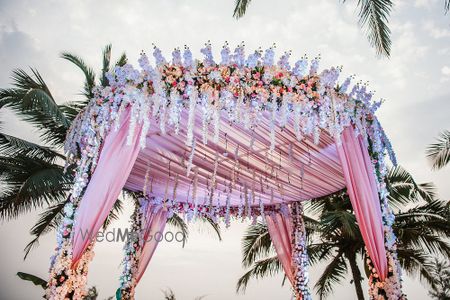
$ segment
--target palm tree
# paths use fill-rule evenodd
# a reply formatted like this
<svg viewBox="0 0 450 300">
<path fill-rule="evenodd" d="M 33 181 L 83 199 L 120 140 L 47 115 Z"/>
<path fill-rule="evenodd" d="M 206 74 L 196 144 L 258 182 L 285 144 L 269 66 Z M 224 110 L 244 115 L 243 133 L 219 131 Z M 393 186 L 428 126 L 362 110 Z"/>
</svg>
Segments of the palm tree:
<svg viewBox="0 0 450 300">
<path fill-rule="evenodd" d="M 390 169 L 387 178 L 390 193 L 389 202 L 395 211 L 396 219 L 393 228 L 398 238 L 398 256 L 403 269 L 410 275 L 414 276 L 419 275 L 421 279 L 429 283 L 434 282 L 429 255 L 441 255 L 446 258 L 450 257 L 450 245 L 446 241 L 450 235 L 449 209 L 446 203 L 435 199 L 434 191 L 430 184 L 417 184 L 409 173 L 400 167 Z M 365 260 L 364 244 L 348 197 L 344 190 L 332 195 L 313 200 L 306 207 L 305 212 L 317 218 L 305 217 L 306 228 L 309 233 L 308 252 L 312 266 L 324 260 L 328 264 L 315 285 L 321 299 L 330 294 L 334 285 L 341 282 L 346 276 L 350 272 L 358 299 L 364 299 L 364 293 L 361 285 L 362 277 L 361 272 L 358 266 L 358 261 Z M 244 291 L 251 278 L 260 278 L 275 274 L 283 270 L 276 256 L 265 224 L 260 223 L 248 227 L 242 242 L 243 260 L 243 267 L 251 267 L 237 282 L 237 291 Z"/>
<path fill-rule="evenodd" d="M 13 71 L 13 88 L 0 89 L 0 109 L 7 108 L 14 112 L 17 116 L 37 129 L 42 144 L 34 143 L 8 134 L 0 133 L 0 179 L 4 188 L 0 195 L 0 218 L 6 220 L 15 218 L 34 209 L 45 208 L 36 224 L 32 227 L 31 233 L 35 238 L 25 247 L 25 258 L 33 247 L 37 245 L 40 236 L 57 227 L 62 217 L 62 211 L 72 184 L 73 176 L 70 168 L 65 172 L 63 164 L 65 157 L 61 153 L 67 131 L 71 123 L 80 110 L 85 106 L 92 96 L 92 90 L 95 85 L 95 75 L 92 69 L 88 67 L 82 59 L 70 53 L 63 53 L 60 57 L 73 63 L 83 71 L 85 78 L 83 94 L 86 98 L 81 101 L 67 103 L 58 105 L 49 88 L 37 70 L 31 68 L 31 74 L 19 69 Z M 99 84 L 107 85 L 106 74 L 110 68 L 111 45 L 104 47 L 103 56 L 103 67 Z M 104 225 L 116 218 L 122 207 L 122 202 L 117 200 L 112 211 Z M 127 57 L 123 53 L 115 65 L 124 65 Z"/>
<path fill-rule="evenodd" d="M 34 126 L 38 131 L 43 145 L 27 141 L 4 133 L 0 133 L 0 179 L 5 188 L 0 194 L 0 219 L 9 220 L 35 209 L 45 208 L 37 222 L 30 231 L 34 238 L 25 248 L 25 259 L 33 247 L 38 246 L 39 239 L 42 235 L 58 227 L 61 220 L 64 206 L 68 200 L 68 193 L 73 183 L 72 166 L 65 170 L 63 165 L 65 158 L 61 153 L 67 132 L 72 122 L 79 112 L 90 100 L 94 96 L 92 91 L 96 83 L 96 76 L 92 68 L 88 67 L 82 58 L 64 51 L 61 57 L 77 66 L 83 73 L 85 77 L 83 90 L 84 100 L 58 105 L 52 95 L 49 88 L 37 70 L 31 68 L 31 75 L 20 69 L 13 71 L 13 88 L 5 89 L 0 89 L 0 109 L 7 108 L 11 110 L 23 120 Z M 111 45 L 107 45 L 103 51 L 103 65 L 99 81 L 100 86 L 108 86 L 108 81 L 105 74 L 111 70 Z M 175 214 L 168 220 L 168 224 L 180 230 L 184 235 L 183 246 L 188 236 L 188 227 L 182 218 Z M 104 224 L 104 228 L 110 224 L 112 220 L 117 219 L 124 203 L 118 198 Z M 210 225 L 221 240 L 220 228 L 210 219 L 201 219 Z M 122 54 L 113 66 L 123 66 L 127 60 L 126 55 Z M 135 199 L 141 195 L 124 190 L 124 194 Z"/>
<path fill-rule="evenodd" d="M 391 37 L 390 39 L 391 32 L 388 26 L 388 19 L 393 6 L 392 0 L 360 0 L 357 4 L 359 11 L 359 25 L 366 31 L 370 45 L 376 49 L 377 55 L 389 56 L 391 49 Z M 252 0 L 236 0 L 233 16 L 238 19 L 244 16 Z M 346 2 L 345 0 L 341 2 Z"/>
<path fill-rule="evenodd" d="M 359 19 L 358 23 L 366 32 L 369 42 L 372 47 L 375 47 L 377 55 L 390 57 L 391 48 L 391 32 L 388 26 L 390 14 L 393 7 L 393 0 L 358 0 L 357 4 L 359 11 L 358 13 Z M 252 0 L 236 0 L 233 16 L 238 19 L 244 16 Z M 445 14 L 450 10 L 450 0 L 445 0 L 444 7 Z M 342 2 L 346 2 L 346 0 L 342 0 Z"/>
<path fill-rule="evenodd" d="M 432 169 L 440 169 L 446 166 L 450 161 L 450 131 L 444 130 L 440 135 L 436 143 L 430 145 L 427 150 L 427 155 L 430 160 L 432 164 Z"/>
<path fill-rule="evenodd" d="M 436 259 L 434 262 L 432 274 L 436 279 L 429 292 L 429 294 L 433 299 L 440 300 L 450 300 L 450 265 L 448 261 L 440 260 Z"/>
</svg>

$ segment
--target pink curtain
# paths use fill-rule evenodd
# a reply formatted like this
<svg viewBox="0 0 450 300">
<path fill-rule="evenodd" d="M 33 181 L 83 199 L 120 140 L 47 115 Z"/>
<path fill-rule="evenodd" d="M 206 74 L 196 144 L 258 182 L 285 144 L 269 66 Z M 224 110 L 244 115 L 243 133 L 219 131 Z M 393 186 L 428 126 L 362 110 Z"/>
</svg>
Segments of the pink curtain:
<svg viewBox="0 0 450 300">
<path fill-rule="evenodd" d="M 129 126 L 131 114 L 129 107 L 122 114 L 118 131 L 112 128 L 106 137 L 99 158 L 97 165 L 84 194 L 80 202 L 75 220 L 73 244 L 73 256 L 72 263 L 75 264 L 80 258 L 87 247 L 102 225 L 119 195 L 128 177 L 135 162 L 140 149 L 138 140 L 141 132 L 141 125 L 136 125 L 131 145 L 126 144 L 129 131 Z"/>
<path fill-rule="evenodd" d="M 167 222 L 168 213 L 167 209 L 163 208 L 159 208 L 155 210 L 154 206 L 149 208 L 144 216 L 143 216 L 145 224 L 144 234 L 143 237 L 145 242 L 139 259 L 139 263 L 137 272 L 136 277 L 136 284 L 140 281 L 152 257 L 155 250 L 159 243 L 164 237 L 164 229 Z"/>
<path fill-rule="evenodd" d="M 352 204 L 360 230 L 366 246 L 369 255 L 381 279 L 384 280 L 387 275 L 387 260 L 384 242 L 384 234 L 382 222 L 381 209 L 374 169 L 369 155 L 367 147 L 361 135 L 356 137 L 353 127 L 347 127 L 344 131 L 341 138 L 341 143 L 337 143 L 337 148 L 345 177 L 348 194 Z"/>
<path fill-rule="evenodd" d="M 277 256 L 282 266 L 287 277 L 293 286 L 294 284 L 294 276 L 292 266 L 292 253 L 291 240 L 292 226 L 290 222 L 290 218 L 283 215 L 279 213 L 275 213 L 271 214 L 266 214 L 266 221 L 269 233 L 271 239 L 277 254 Z"/>
</svg>

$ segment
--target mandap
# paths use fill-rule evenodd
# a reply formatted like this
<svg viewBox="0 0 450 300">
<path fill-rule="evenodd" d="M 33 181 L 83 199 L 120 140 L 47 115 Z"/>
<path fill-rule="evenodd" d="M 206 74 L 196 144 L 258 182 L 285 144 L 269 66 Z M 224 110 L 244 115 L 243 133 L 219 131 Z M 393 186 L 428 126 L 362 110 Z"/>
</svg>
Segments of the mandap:
<svg viewBox="0 0 450 300">
<path fill-rule="evenodd" d="M 308 255 L 306 251 L 306 233 L 302 215 L 302 202 L 331 194 L 346 187 L 366 246 L 370 274 L 369 291 L 370 299 L 404 299 L 401 289 L 401 270 L 397 260 L 395 238 L 392 229 L 393 215 L 387 203 L 386 174 L 386 155 L 395 165 L 395 158 L 389 142 L 375 114 L 381 102 L 371 101 L 372 93 L 361 83 L 351 85 L 351 76 L 338 84 L 340 67 L 318 71 L 319 57 L 309 61 L 305 56 L 290 67 L 290 53 L 286 52 L 275 62 L 274 47 L 245 56 L 243 43 L 232 52 L 227 43 L 220 52 L 221 62 L 214 62 L 209 42 L 201 51 L 205 58 L 195 61 L 189 48 L 173 50 L 171 61 L 167 61 L 156 46 L 153 52 L 156 63 L 152 64 L 143 52 L 139 59 L 139 70 L 129 64 L 117 65 L 94 91 L 95 96 L 77 117 L 68 133 L 65 148 L 68 164 L 75 173 L 74 184 L 64 210 L 64 218 L 57 235 L 57 246 L 51 261 L 49 282 L 46 294 L 47 299 L 82 299 L 86 292 L 88 265 L 93 255 L 94 239 L 86 238 L 86 232 L 96 235 L 121 191 L 125 189 L 139 196 L 139 204 L 132 216 L 132 230 L 139 238 L 127 241 L 117 299 L 133 299 L 135 290 L 158 244 L 156 239 L 146 239 L 153 233 L 163 231 L 167 220 L 176 212 L 188 220 L 205 217 L 228 225 L 234 219 L 261 220 L 267 224 L 271 239 L 296 299 L 311 299 L 308 283 Z"/>
</svg>

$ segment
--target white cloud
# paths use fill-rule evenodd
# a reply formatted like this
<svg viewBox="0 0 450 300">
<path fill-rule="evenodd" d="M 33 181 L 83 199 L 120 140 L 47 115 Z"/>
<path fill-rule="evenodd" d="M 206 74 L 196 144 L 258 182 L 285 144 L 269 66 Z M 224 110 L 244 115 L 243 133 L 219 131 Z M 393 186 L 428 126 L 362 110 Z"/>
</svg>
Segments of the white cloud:
<svg viewBox="0 0 450 300">
<path fill-rule="evenodd" d="M 436 0 L 415 0 L 414 2 L 414 6 L 418 8 L 430 8 L 435 2 L 436 4 Z"/>
<path fill-rule="evenodd" d="M 442 28 L 438 26 L 432 21 L 426 21 L 424 25 L 424 29 L 427 31 L 430 36 L 436 39 L 444 38 L 446 37 L 450 37 L 450 29 L 446 28 Z"/>
<path fill-rule="evenodd" d="M 446 66 L 442 67 L 441 71 L 443 75 L 448 76 L 450 76 L 450 68 L 449 66 Z"/>
</svg>

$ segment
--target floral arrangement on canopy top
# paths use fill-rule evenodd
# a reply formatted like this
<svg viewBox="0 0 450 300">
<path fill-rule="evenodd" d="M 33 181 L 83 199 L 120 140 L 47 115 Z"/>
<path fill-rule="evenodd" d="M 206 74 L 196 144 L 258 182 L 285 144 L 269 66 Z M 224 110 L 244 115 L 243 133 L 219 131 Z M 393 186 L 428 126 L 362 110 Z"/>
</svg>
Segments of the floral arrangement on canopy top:
<svg viewBox="0 0 450 300">
<path fill-rule="evenodd" d="M 201 141 L 205 146 L 210 141 L 217 144 L 220 133 L 220 120 L 225 113 L 228 122 L 240 124 L 247 129 L 255 128 L 269 115 L 270 152 L 276 148 L 276 127 L 284 128 L 292 120 L 296 138 L 299 142 L 309 136 L 318 144 L 322 132 L 326 132 L 338 142 L 345 128 L 351 126 L 362 135 L 368 146 L 375 172 L 381 206 L 389 268 L 388 278 L 381 282 L 371 260 L 367 261 L 372 271 L 370 279 L 370 293 L 372 299 L 399 299 L 403 296 L 401 290 L 401 272 L 396 255 L 395 237 L 392 231 L 393 215 L 386 201 L 387 192 L 384 177 L 387 170 L 384 156 L 388 153 L 392 162 L 396 163 L 392 147 L 375 115 L 382 101 L 372 102 L 373 93 L 367 90 L 367 85 L 359 83 L 350 88 L 352 77 L 347 78 L 343 83 L 337 84 L 341 68 L 336 67 L 318 72 L 320 56 L 308 61 L 307 57 L 303 57 L 292 67 L 289 62 L 291 52 L 285 52 L 276 63 L 274 46 L 264 51 L 258 50 L 246 57 L 244 45 L 240 45 L 232 52 L 227 43 L 221 50 L 221 63 L 213 61 L 212 46 L 208 42 L 202 50 L 204 60 L 194 60 L 191 51 L 186 46 L 183 52 L 176 48 L 172 53 L 172 59 L 170 63 L 163 57 L 159 48 L 155 47 L 153 54 L 157 64 L 153 67 L 143 52 L 139 59 L 140 71 L 129 64 L 115 67 L 113 71 L 107 74 L 108 86 L 94 88 L 94 97 L 84 110 L 77 116 L 68 134 L 65 148 L 68 164 L 77 163 L 75 183 L 72 189 L 70 199 L 64 210 L 65 216 L 58 234 L 58 244 L 50 268 L 50 280 L 46 298 L 59 299 L 83 297 L 83 287 L 86 281 L 87 265 L 92 256 L 92 243 L 74 266 L 72 262 L 74 230 L 77 211 L 92 175 L 96 169 L 103 143 L 108 133 L 119 128 L 122 116 L 126 110 L 130 111 L 129 129 L 127 143 L 131 145 L 136 137 L 141 148 L 146 148 L 146 137 L 152 121 L 158 123 L 162 136 L 170 129 L 177 135 L 182 125 L 186 132 L 185 144 L 191 148 L 186 164 L 186 175 L 194 174 L 194 185 L 196 181 L 193 160 L 198 142 L 194 133 L 195 115 L 200 109 L 202 116 L 202 128 Z M 228 223 L 230 212 L 241 217 L 264 216 L 264 206 L 260 201 L 259 206 L 248 210 L 248 215 L 228 207 L 219 209 L 204 208 L 201 213 L 215 220 L 220 217 Z M 174 203 L 172 209 L 190 216 L 197 210 L 197 206 Z M 210 187 L 215 187 L 217 165 L 215 165 Z M 186 124 L 182 123 L 183 111 L 187 114 Z M 197 198 L 195 188 L 191 199 Z M 166 191 L 163 202 L 168 199 Z M 214 129 L 209 137 L 211 125 Z M 253 148 L 251 139 L 249 148 Z M 173 193 L 175 199 L 176 184 Z"/>
</svg>

